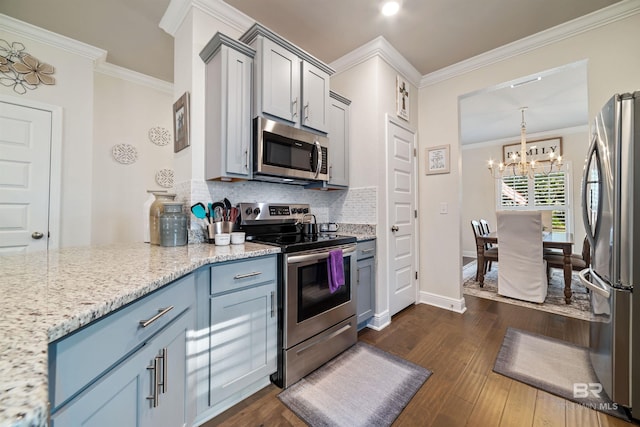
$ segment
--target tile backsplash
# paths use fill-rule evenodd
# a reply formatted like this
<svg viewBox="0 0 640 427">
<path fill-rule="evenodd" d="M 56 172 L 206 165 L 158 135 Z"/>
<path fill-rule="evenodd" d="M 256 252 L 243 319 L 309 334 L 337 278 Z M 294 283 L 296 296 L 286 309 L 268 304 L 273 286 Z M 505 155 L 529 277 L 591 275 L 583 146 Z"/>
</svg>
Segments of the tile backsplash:
<svg viewBox="0 0 640 427">
<path fill-rule="evenodd" d="M 301 186 L 252 181 L 226 182 L 192 180 L 175 185 L 176 199 L 182 201 L 188 209 L 193 203 L 200 201 L 204 203 L 221 200 L 226 197 L 234 204 L 242 202 L 306 203 L 310 205 L 312 213 L 316 216 L 318 222 L 328 222 L 362 224 L 375 224 L 377 216 L 377 187 L 350 188 L 346 190 L 321 191 L 305 189 Z M 202 241 L 203 237 L 204 222 L 190 215 L 191 223 L 189 241 L 193 242 Z"/>
</svg>

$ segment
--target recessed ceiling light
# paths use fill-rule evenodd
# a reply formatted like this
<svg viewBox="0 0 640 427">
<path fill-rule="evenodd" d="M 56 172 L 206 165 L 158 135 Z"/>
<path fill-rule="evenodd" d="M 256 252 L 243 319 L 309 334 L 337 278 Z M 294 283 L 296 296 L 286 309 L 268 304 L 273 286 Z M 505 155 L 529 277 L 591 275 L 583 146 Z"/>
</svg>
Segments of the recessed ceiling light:
<svg viewBox="0 0 640 427">
<path fill-rule="evenodd" d="M 396 0 L 391 0 L 383 3 L 381 11 L 383 15 L 388 16 L 392 16 L 396 14 L 399 10 L 400 8 L 400 2 Z"/>
</svg>

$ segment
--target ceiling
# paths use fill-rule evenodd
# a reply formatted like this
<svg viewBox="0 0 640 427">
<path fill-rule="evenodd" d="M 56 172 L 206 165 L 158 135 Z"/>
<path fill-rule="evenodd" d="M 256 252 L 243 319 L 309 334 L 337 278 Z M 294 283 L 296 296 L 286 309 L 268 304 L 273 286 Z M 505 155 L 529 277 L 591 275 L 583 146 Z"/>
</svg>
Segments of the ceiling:
<svg viewBox="0 0 640 427">
<path fill-rule="evenodd" d="M 379 12 L 380 0 L 224 0 L 229 4 L 265 25 L 326 63 L 330 63 L 380 35 L 396 48 L 420 73 L 424 75 L 616 3 L 621 0 L 482 0 L 405 0 L 398 15 L 386 19 Z M 106 50 L 107 62 L 170 82 L 173 82 L 173 39 L 158 26 L 171 0 L 15 0 L 0 2 L 0 12 L 12 17 Z M 518 108 L 529 100 L 514 100 L 515 92 L 506 93 L 486 91 L 483 110 L 487 110 L 488 95 L 512 97 L 505 101 L 519 118 Z M 558 79 L 543 79 L 532 93 L 548 92 L 559 93 L 557 86 L 546 90 L 547 83 L 557 83 Z M 479 136 L 462 140 L 477 142 Z M 485 126 L 489 121 L 477 119 Z M 573 79 L 566 79 L 563 83 L 571 83 Z"/>
</svg>

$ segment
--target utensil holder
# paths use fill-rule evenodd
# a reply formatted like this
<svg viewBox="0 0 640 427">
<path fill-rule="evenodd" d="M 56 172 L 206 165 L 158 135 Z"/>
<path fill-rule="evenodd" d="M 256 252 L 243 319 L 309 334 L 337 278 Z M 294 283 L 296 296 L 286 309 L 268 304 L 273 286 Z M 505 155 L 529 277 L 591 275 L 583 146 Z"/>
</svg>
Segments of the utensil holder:
<svg viewBox="0 0 640 427">
<path fill-rule="evenodd" d="M 229 221 L 219 221 L 221 222 L 216 222 L 207 225 L 207 234 L 209 241 L 209 243 L 213 243 L 215 238 L 214 236 L 217 234 L 227 233 L 231 233 L 233 230 L 234 223 Z"/>
</svg>

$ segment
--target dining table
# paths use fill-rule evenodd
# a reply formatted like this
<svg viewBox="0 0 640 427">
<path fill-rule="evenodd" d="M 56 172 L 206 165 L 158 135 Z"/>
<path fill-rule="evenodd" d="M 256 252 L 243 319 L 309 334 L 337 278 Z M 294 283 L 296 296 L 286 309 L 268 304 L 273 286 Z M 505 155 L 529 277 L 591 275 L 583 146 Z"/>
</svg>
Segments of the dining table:
<svg viewBox="0 0 640 427">
<path fill-rule="evenodd" d="M 566 304 L 570 304 L 572 295 L 571 287 L 572 277 L 572 268 L 571 257 L 574 240 L 573 233 L 565 232 L 549 232 L 543 232 L 543 249 L 558 249 L 562 250 L 563 258 L 564 292 L 565 300 Z M 497 231 L 478 235 L 476 241 L 478 248 L 478 257 L 477 266 L 484 265 L 484 261 L 483 250 L 486 244 L 499 244 Z M 478 280 L 481 286 L 484 284 L 484 272 L 479 268 Z"/>
</svg>

